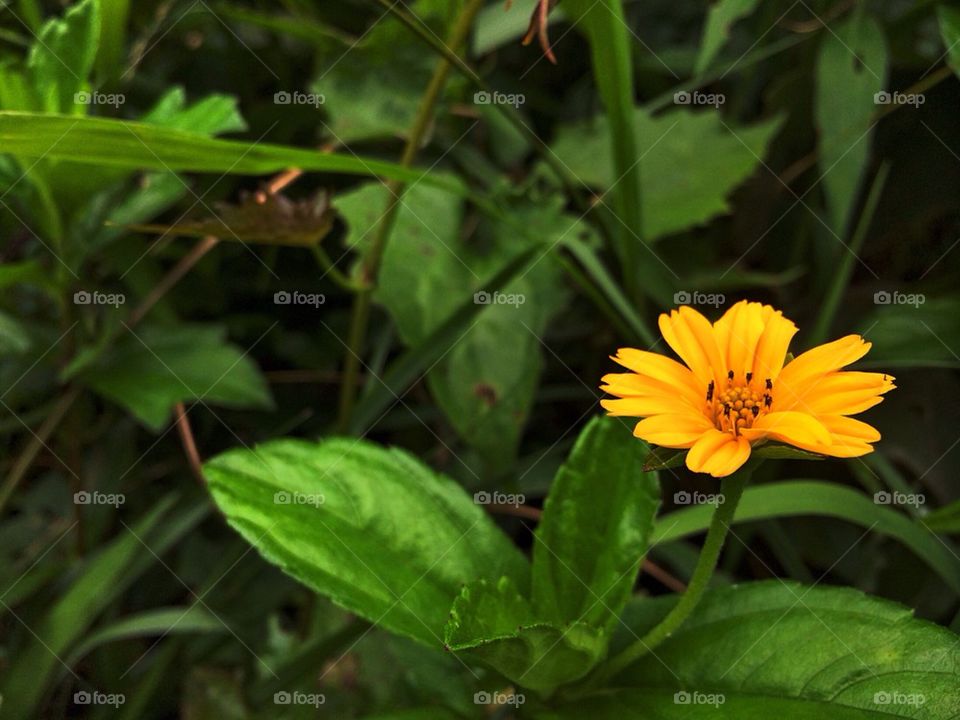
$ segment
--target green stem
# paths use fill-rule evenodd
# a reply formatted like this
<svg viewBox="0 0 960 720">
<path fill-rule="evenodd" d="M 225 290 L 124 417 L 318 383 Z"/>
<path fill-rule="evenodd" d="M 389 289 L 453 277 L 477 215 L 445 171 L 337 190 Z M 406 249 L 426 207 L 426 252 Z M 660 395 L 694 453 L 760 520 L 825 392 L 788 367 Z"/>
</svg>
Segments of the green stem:
<svg viewBox="0 0 960 720">
<path fill-rule="evenodd" d="M 724 498 L 723 504 L 718 505 L 713 515 L 701 553 L 686 591 L 668 615 L 645 635 L 608 662 L 598 679 L 602 682 L 611 679 L 646 654 L 652 651 L 678 629 L 698 605 L 709 584 L 717 565 L 719 557 L 745 486 L 755 466 L 750 462 L 737 472 L 725 478 L 721 485 L 721 493 Z"/>
<path fill-rule="evenodd" d="M 858 257 L 878 205 L 890 168 L 889 164 L 884 164 L 880 169 L 871 188 L 857 226 L 847 248 L 840 261 L 839 267 L 834 274 L 811 335 L 811 345 L 815 346 L 824 342 L 830 329 L 841 299 L 852 275 L 855 261 Z"/>
<path fill-rule="evenodd" d="M 361 261 L 360 278 L 363 288 L 357 294 L 354 302 L 345 358 L 343 381 L 341 387 L 338 421 L 338 428 L 342 433 L 348 429 L 356 397 L 356 389 L 372 299 L 381 262 L 391 233 L 395 224 L 405 186 L 401 181 L 389 181 L 387 185 L 389 195 L 387 208 L 377 227 L 368 250 Z M 405 167 L 411 167 L 433 118 L 434 110 L 444 87 L 451 68 L 451 62 L 445 57 L 439 60 L 424 94 L 412 127 L 408 135 L 400 162 Z M 460 13 L 451 31 L 447 44 L 454 52 L 458 52 L 465 42 L 474 18 L 484 4 L 482 0 L 470 0 Z"/>
<path fill-rule="evenodd" d="M 343 289 L 353 293 L 361 292 L 367 288 L 364 285 L 353 280 L 336 268 L 328 254 L 318 245 L 312 245 L 310 248 L 321 269 L 334 283 Z"/>
</svg>

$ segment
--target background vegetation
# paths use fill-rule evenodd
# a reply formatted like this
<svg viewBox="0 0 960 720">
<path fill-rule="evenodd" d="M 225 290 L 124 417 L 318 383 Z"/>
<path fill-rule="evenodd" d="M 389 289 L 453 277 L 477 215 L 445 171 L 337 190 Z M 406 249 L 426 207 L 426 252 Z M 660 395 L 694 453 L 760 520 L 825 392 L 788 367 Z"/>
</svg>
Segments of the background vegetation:
<svg viewBox="0 0 960 720">
<path fill-rule="evenodd" d="M 433 0 L 252 3 L 18 0 L 0 8 L 0 422 L 4 435 L 0 500 L 0 688 L 3 717 L 239 718 L 314 715 L 314 707 L 276 707 L 277 690 L 323 693 L 325 716 L 474 717 L 488 712 L 473 693 L 496 685 L 442 651 L 367 625 L 268 564 L 218 514 L 200 471 L 200 460 L 283 436 L 354 436 L 405 449 L 474 492 L 525 499 L 486 507 L 519 548 L 528 549 L 543 499 L 579 432 L 598 411 L 599 381 L 619 345 L 665 350 L 655 326 L 659 311 L 688 302 L 713 318 L 742 296 L 773 303 L 801 326 L 794 350 L 852 331 L 875 344 L 864 366 L 894 373 L 899 387 L 868 418 L 885 436 L 874 455 L 843 463 L 766 462 L 723 560 L 720 583 L 778 577 L 818 585 L 846 585 L 908 605 L 922 617 L 959 630 L 960 562 L 952 536 L 959 533 L 960 253 L 959 11 L 947 3 L 831 0 L 733 2 L 562 0 L 549 16 L 554 65 L 536 44 L 521 45 L 535 3 Z M 705 508 L 679 508 L 680 492 L 714 492 L 714 481 L 677 469 L 660 472 L 663 506 L 636 594 L 660 595 L 681 589 L 695 562 Z M 376 539 L 389 548 L 391 522 L 415 522 L 421 507 L 414 496 L 381 523 Z M 122 707 L 77 705 L 75 692 L 123 694 Z"/>
</svg>

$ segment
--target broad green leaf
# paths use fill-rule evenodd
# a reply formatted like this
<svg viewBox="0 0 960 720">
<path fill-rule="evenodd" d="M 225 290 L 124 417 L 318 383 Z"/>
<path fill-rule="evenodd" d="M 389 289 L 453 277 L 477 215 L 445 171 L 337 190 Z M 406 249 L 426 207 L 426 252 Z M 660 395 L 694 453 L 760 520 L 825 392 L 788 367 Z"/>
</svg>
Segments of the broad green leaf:
<svg viewBox="0 0 960 720">
<path fill-rule="evenodd" d="M 228 627 L 200 604 L 185 607 L 158 608 L 125 617 L 97 630 L 74 648 L 66 661 L 67 665 L 72 667 L 80 660 L 95 649 L 108 643 L 131 638 L 195 633 L 228 632 Z"/>
<path fill-rule="evenodd" d="M 720 0 L 709 7 L 699 53 L 696 62 L 694 71 L 695 75 L 701 75 L 710 65 L 729 38 L 731 27 L 735 22 L 752 13 L 758 4 L 759 0 Z"/>
<path fill-rule="evenodd" d="M 948 543 L 913 521 L 909 517 L 844 486 L 816 481 L 793 480 L 747 488 L 736 511 L 735 521 L 739 523 L 755 520 L 809 515 L 831 517 L 851 522 L 877 534 L 894 538 L 908 547 L 946 582 L 955 592 L 960 593 L 960 559 Z M 653 545 L 705 531 L 708 527 L 713 510 L 712 506 L 700 505 L 669 513 L 658 518 L 653 535 Z"/>
<path fill-rule="evenodd" d="M 951 7 L 945 3 L 941 3 L 937 9 L 940 31 L 947 51 L 948 63 L 955 73 L 960 74 L 960 10 L 955 7 Z"/>
<path fill-rule="evenodd" d="M 27 58 L 27 78 L 37 97 L 40 109 L 53 113 L 84 115 L 86 106 L 76 101 L 75 94 L 84 89 L 97 52 L 100 32 L 100 0 L 84 0 L 69 8 L 61 19 L 50 20 L 43 27 Z"/>
<path fill-rule="evenodd" d="M 247 130 L 247 124 L 240 113 L 235 96 L 211 94 L 189 105 L 187 104 L 185 90 L 178 86 L 167 91 L 147 114 L 142 116 L 140 122 L 207 135 L 213 135 L 228 132 Z"/>
<path fill-rule="evenodd" d="M 465 586 L 453 606 L 445 632 L 445 644 L 455 652 L 466 652 L 482 661 L 519 686 L 547 693 L 561 684 L 583 677 L 602 655 L 607 642 L 604 631 L 579 622 L 559 624 L 544 622 L 527 599 L 520 594 L 513 583 L 506 577 L 494 584 L 481 580 Z"/>
<path fill-rule="evenodd" d="M 656 512 L 660 502 L 660 489 L 656 475 L 642 470 L 647 447 L 620 422 L 611 418 L 596 417 L 582 431 L 567 461 L 560 469 L 551 487 L 535 536 L 532 569 L 532 597 L 534 605 L 543 616 L 559 624 L 581 622 L 610 631 L 630 596 L 641 561 L 647 550 Z"/>
<path fill-rule="evenodd" d="M 907 367 L 958 367 L 960 362 L 954 348 L 960 348 L 960 300 L 954 297 L 930 298 L 922 294 L 880 290 L 874 296 L 876 310 L 858 323 L 873 346 L 870 353 L 862 363 L 863 367 L 892 370 Z"/>
<path fill-rule="evenodd" d="M 457 189 L 448 182 L 439 182 L 430 174 L 417 169 L 350 154 L 327 153 L 270 144 L 214 139 L 195 133 L 143 123 L 91 117 L 84 118 L 30 113 L 0 112 L 0 151 L 26 158 L 46 157 L 51 160 L 69 160 L 84 164 L 138 170 L 183 171 L 246 175 L 262 175 L 297 167 L 305 171 L 341 173 L 365 176 L 378 176 L 428 185 L 439 185 L 453 192 Z"/>
<path fill-rule="evenodd" d="M 528 567 L 522 555 L 484 512 L 454 481 L 432 471 L 411 455 L 397 448 L 388 450 L 362 440 L 334 439 L 318 443 L 296 440 L 273 441 L 251 450 L 235 449 L 210 460 L 203 468 L 213 497 L 231 525 L 267 559 L 304 584 L 347 609 L 391 631 L 439 647 L 448 612 L 462 585 L 476 579 L 510 577 L 521 587 L 527 584 Z"/>
<path fill-rule="evenodd" d="M 564 214 L 557 203 L 509 211 L 514 224 L 526 227 L 536 223 L 541 259 L 502 289 L 490 287 L 487 282 L 535 243 L 517 234 L 508 222 L 495 222 L 490 229 L 489 247 L 481 251 L 485 239 L 468 241 L 461 238 L 461 204 L 458 198 L 419 184 L 404 194 L 379 276 L 377 296 L 395 319 L 401 336 L 408 345 L 416 348 L 469 301 L 479 304 L 482 311 L 442 351 L 442 358 L 429 372 L 426 379 L 436 400 L 464 441 L 480 451 L 495 473 L 503 470 L 511 461 L 527 419 L 540 374 L 543 347 L 539 338 L 565 298 L 558 267 L 545 255 L 549 246 L 565 233 L 584 228 L 577 219 Z M 382 186 L 367 185 L 339 198 L 335 205 L 348 223 L 350 243 L 363 245 L 375 231 L 389 196 Z"/>
<path fill-rule="evenodd" d="M 820 169 L 833 233 L 845 239 L 855 209 L 859 191 L 867 166 L 872 134 L 873 118 L 878 109 L 874 95 L 883 90 L 887 73 L 888 55 L 881 26 L 859 7 L 848 19 L 832 27 L 830 32 L 823 35 L 817 66 L 815 107 L 820 142 L 819 149 Z"/>
<path fill-rule="evenodd" d="M 638 133 L 645 177 L 650 179 L 644 186 L 642 199 L 645 234 L 650 240 L 694 227 L 731 210 L 725 198 L 757 169 L 780 125 L 779 119 L 771 119 L 750 127 L 731 127 L 714 111 L 691 112 L 679 110 L 652 117 L 640 109 L 635 109 L 634 123 Z M 586 183 L 602 188 L 610 187 L 617 179 L 607 146 L 608 126 L 604 119 L 562 126 L 552 148 L 576 176 Z"/>
<path fill-rule="evenodd" d="M 0 682 L 0 694 L 3 698 L 4 718 L 15 720 L 36 717 L 35 709 L 44 696 L 49 681 L 60 666 L 60 657 L 66 654 L 80 639 L 101 612 L 116 600 L 117 596 L 136 575 L 130 571 L 138 556 L 149 553 L 144 544 L 150 545 L 157 526 L 170 508 L 171 500 L 164 500 L 130 528 L 123 529 L 120 534 L 80 568 L 75 580 L 40 621 L 31 628 L 34 641 L 21 651 Z"/>
<path fill-rule="evenodd" d="M 172 406 L 178 402 L 196 400 L 212 405 L 240 408 L 269 408 L 272 402 L 268 386 L 253 360 L 238 347 L 226 342 L 224 329 L 216 326 L 182 324 L 177 326 L 149 326 L 128 331 L 94 364 L 81 372 L 80 379 L 95 391 L 125 407 L 151 429 L 160 430 L 170 417 Z"/>
<path fill-rule="evenodd" d="M 483 8 L 478 15 L 474 27 L 475 31 L 472 41 L 472 56 L 483 56 L 500 47 L 512 43 L 519 44 L 521 39 L 526 33 L 530 24 L 532 9 L 525 4 L 515 3 L 508 7 L 498 4 L 492 4 Z M 552 26 L 561 21 L 569 19 L 563 4 L 559 4 L 548 14 L 548 25 Z"/>
<path fill-rule="evenodd" d="M 955 718 L 960 702 L 960 639 L 947 629 L 914 618 L 910 609 L 845 588 L 811 587 L 777 580 L 728 587 L 709 592 L 691 617 L 670 638 L 615 679 L 616 690 L 603 692 L 557 713 L 541 716 L 555 720 L 588 717 L 597 720 L 618 720 L 641 717 L 662 720 L 720 717 L 747 720 L 776 717 L 792 720 L 879 720 L 883 719 L 944 720 Z M 637 608 L 638 623 L 627 617 L 632 633 L 640 636 L 669 609 L 669 602 L 643 600 L 656 608 Z M 634 640 L 634 635 L 623 634 L 624 641 Z"/>
</svg>

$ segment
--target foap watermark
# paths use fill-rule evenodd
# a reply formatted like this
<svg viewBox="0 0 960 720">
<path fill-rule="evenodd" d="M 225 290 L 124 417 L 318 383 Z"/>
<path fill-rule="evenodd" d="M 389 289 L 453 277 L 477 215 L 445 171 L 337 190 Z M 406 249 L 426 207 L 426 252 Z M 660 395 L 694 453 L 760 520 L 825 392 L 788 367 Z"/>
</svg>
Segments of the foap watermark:
<svg viewBox="0 0 960 720">
<path fill-rule="evenodd" d="M 718 108 L 725 103 L 725 95 L 721 93 L 707 93 L 696 91 L 679 91 L 674 94 L 674 104 L 679 105 L 690 105 L 711 106 Z"/>
<path fill-rule="evenodd" d="M 279 91 L 274 94 L 273 101 L 275 105 L 302 105 L 311 106 L 315 108 L 325 104 L 325 96 L 320 93 L 308 93 L 296 91 Z"/>
<path fill-rule="evenodd" d="M 76 705 L 89 705 L 110 706 L 116 709 L 125 703 L 125 695 L 121 693 L 105 693 L 97 691 L 76 691 L 73 696 L 73 703 Z"/>
<path fill-rule="evenodd" d="M 84 290 L 74 292 L 73 301 L 75 305 L 108 305 L 117 308 L 121 305 L 125 304 L 126 299 L 124 293 L 105 293 L 97 291 L 92 292 Z"/>
<path fill-rule="evenodd" d="M 521 494 L 513 494 L 496 491 L 492 492 L 484 491 L 480 491 L 474 494 L 474 503 L 480 505 L 508 505 L 516 507 L 525 504 L 525 495 Z"/>
<path fill-rule="evenodd" d="M 518 708 L 525 703 L 525 696 L 520 693 L 508 693 L 496 691 L 491 692 L 485 691 L 479 691 L 473 695 L 474 704 L 479 705 L 511 706 Z"/>
<path fill-rule="evenodd" d="M 275 705 L 297 705 L 312 706 L 317 708 L 325 703 L 325 695 L 320 693 L 307 693 L 299 691 L 279 691 L 274 694 L 273 699 Z"/>
<path fill-rule="evenodd" d="M 925 295 L 920 293 L 902 293 L 896 290 L 892 291 L 881 290 L 874 293 L 874 305 L 912 305 L 916 308 L 925 303 Z"/>
<path fill-rule="evenodd" d="M 125 95 L 120 93 L 103 93 L 96 91 L 82 91 L 74 94 L 74 103 L 80 105 L 97 105 L 110 106 L 117 108 L 125 103 Z"/>
<path fill-rule="evenodd" d="M 705 293 L 697 291 L 693 291 L 681 290 L 674 293 L 674 303 L 677 305 L 686 305 L 709 306 L 718 308 L 726 303 L 725 295 L 721 293 Z"/>
<path fill-rule="evenodd" d="M 492 92 L 484 91 L 479 91 L 474 94 L 474 103 L 478 105 L 508 105 L 516 108 L 525 103 L 525 95 L 517 93 L 504 93 L 497 91 Z"/>
<path fill-rule="evenodd" d="M 482 290 L 474 293 L 474 303 L 480 305 L 510 305 L 517 307 L 524 304 L 526 299 L 524 294 L 516 293 L 502 293 L 498 291 L 492 293 Z"/>
<path fill-rule="evenodd" d="M 725 695 L 721 693 L 705 693 L 697 691 L 677 691 L 674 696 L 674 704 L 679 705 L 708 705 L 717 708 L 725 703 Z"/>
<path fill-rule="evenodd" d="M 909 506 L 917 508 L 925 504 L 925 495 L 920 493 L 904 493 L 896 491 L 892 492 L 884 491 L 880 491 L 874 494 L 874 503 L 878 505 L 886 505 Z"/>
<path fill-rule="evenodd" d="M 325 495 L 317 493 L 309 493 L 282 491 L 277 491 L 274 496 L 274 504 L 281 505 L 310 505 L 316 507 L 325 504 Z"/>
<path fill-rule="evenodd" d="M 274 294 L 274 304 L 279 305 L 308 305 L 318 309 L 320 305 L 325 304 L 325 295 L 321 293 L 305 293 L 298 291 L 279 291 Z"/>
<path fill-rule="evenodd" d="M 121 493 L 103 493 L 99 491 L 79 491 L 74 494 L 73 499 L 74 504 L 79 505 L 109 505 L 118 508 L 125 503 L 125 495 Z"/>
<path fill-rule="evenodd" d="M 725 503 L 725 497 L 722 493 L 708 494 L 697 491 L 692 492 L 684 491 L 679 491 L 674 494 L 674 503 L 677 505 L 711 505 L 716 507 Z"/>
<path fill-rule="evenodd" d="M 899 106 L 906 105 L 910 105 L 916 108 L 925 103 L 925 96 L 920 93 L 904 93 L 897 91 L 880 91 L 874 94 L 874 103 L 877 105 L 895 105 Z"/>
<path fill-rule="evenodd" d="M 926 698 L 924 694 L 920 693 L 905 693 L 898 691 L 879 691 L 874 694 L 873 699 L 874 704 L 883 706 L 894 705 L 904 705 L 916 707 L 923 706 L 926 702 Z"/>
</svg>

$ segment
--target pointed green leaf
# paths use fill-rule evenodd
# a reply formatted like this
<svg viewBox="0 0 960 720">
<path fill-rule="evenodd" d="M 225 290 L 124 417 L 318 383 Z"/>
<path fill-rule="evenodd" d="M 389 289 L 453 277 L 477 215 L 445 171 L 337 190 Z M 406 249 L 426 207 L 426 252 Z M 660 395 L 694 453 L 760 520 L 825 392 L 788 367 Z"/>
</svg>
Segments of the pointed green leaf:
<svg viewBox="0 0 960 720">
<path fill-rule="evenodd" d="M 479 506 L 451 479 L 434 472 L 402 449 L 386 449 L 362 440 L 332 439 L 317 443 L 298 440 L 278 440 L 250 449 L 235 449 L 208 461 L 204 468 L 212 495 L 230 524 L 266 558 L 301 582 L 345 608 L 389 630 L 438 648 L 451 605 L 464 584 L 479 578 L 495 579 L 506 575 L 521 587 L 527 584 L 528 565 L 522 555 Z"/>
<path fill-rule="evenodd" d="M 642 558 L 646 553 L 660 497 L 659 483 L 655 474 L 643 471 L 644 457 L 649 453 L 646 444 L 633 436 L 627 427 L 614 418 L 596 417 L 582 431 L 567 461 L 560 469 L 551 487 L 535 537 L 532 571 L 532 596 L 534 604 L 543 617 L 559 624 L 582 622 L 610 630 L 630 596 Z"/>
</svg>

